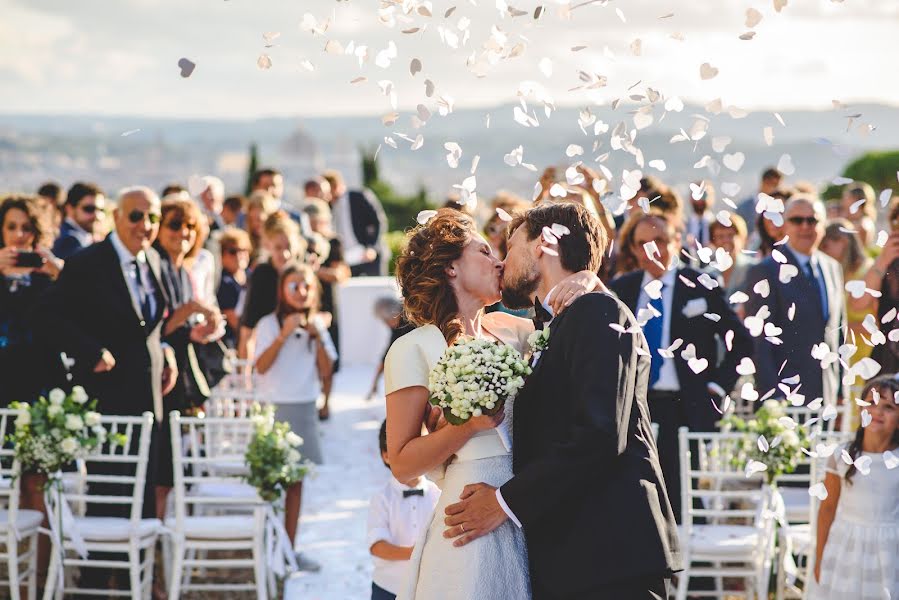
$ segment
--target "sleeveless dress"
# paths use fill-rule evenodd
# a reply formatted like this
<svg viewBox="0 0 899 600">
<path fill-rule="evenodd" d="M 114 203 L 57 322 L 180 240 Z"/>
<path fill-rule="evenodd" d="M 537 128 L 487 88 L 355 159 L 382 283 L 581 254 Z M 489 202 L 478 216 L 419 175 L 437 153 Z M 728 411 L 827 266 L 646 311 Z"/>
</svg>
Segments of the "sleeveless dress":
<svg viewBox="0 0 899 600">
<path fill-rule="evenodd" d="M 443 538 L 445 507 L 457 502 L 464 485 L 481 482 L 499 487 L 512 477 L 512 457 L 495 430 L 485 430 L 472 437 L 445 465 L 441 472 L 427 474 L 441 489 L 441 495 L 430 523 L 416 543 L 409 564 L 409 575 L 406 585 L 397 596 L 399 600 L 504 600 L 512 598 L 524 600 L 530 598 L 527 552 L 523 532 L 510 519 L 491 533 L 481 537 L 460 548 L 454 547 L 451 539 Z M 435 325 L 425 325 L 407 334 L 395 342 L 388 353 L 385 363 L 385 390 L 387 394 L 408 387 L 427 386 L 429 373 L 448 346 L 441 332 Z M 497 317 L 485 318 L 484 328 L 499 339 L 521 351 L 526 348 L 526 339 L 520 339 L 508 319 L 514 318 L 501 313 Z M 513 402 L 507 402 L 502 426 L 511 435 Z"/>
<path fill-rule="evenodd" d="M 820 582 L 812 587 L 809 597 L 818 600 L 879 600 L 899 598 L 899 500 L 899 468 L 885 454 L 864 452 L 860 456 L 871 457 L 870 474 L 864 475 L 857 470 L 852 477 L 850 486 L 844 480 L 848 467 L 839 457 L 841 450 L 837 450 L 829 460 L 826 470 L 841 477 L 841 488 L 837 511 L 822 556 Z"/>
</svg>

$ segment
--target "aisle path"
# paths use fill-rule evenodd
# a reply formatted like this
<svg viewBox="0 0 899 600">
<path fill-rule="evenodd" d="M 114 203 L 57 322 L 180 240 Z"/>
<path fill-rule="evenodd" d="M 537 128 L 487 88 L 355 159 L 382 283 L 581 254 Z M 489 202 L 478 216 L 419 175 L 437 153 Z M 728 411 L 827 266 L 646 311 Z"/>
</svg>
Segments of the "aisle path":
<svg viewBox="0 0 899 600">
<path fill-rule="evenodd" d="M 330 420 L 322 424 L 324 465 L 317 469 L 317 475 L 304 484 L 303 505 L 298 546 L 312 558 L 322 564 L 322 571 L 316 574 L 300 573 L 287 582 L 285 600 L 352 600 L 369 598 L 371 591 L 371 562 L 366 543 L 366 526 L 369 498 L 388 476 L 388 471 L 381 462 L 378 451 L 378 429 L 384 417 L 384 400 L 382 395 L 369 403 L 364 398 L 374 371 L 374 367 L 349 367 L 338 374 L 332 395 Z"/>
</svg>

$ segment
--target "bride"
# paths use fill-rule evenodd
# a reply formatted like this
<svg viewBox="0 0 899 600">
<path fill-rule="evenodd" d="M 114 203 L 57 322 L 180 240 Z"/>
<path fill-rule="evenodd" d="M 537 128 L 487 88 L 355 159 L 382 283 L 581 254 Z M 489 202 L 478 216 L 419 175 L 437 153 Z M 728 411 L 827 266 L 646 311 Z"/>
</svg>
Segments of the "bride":
<svg viewBox="0 0 899 600">
<path fill-rule="evenodd" d="M 528 337 L 535 329 L 531 321 L 499 312 L 484 314 L 484 307 L 500 300 L 502 263 L 492 252 L 489 244 L 477 233 L 473 219 L 453 209 L 441 209 L 433 219 L 409 232 L 406 248 L 395 265 L 403 296 L 406 317 L 420 327 L 398 339 L 389 350 L 385 362 L 385 381 L 387 408 L 387 443 L 390 466 L 395 477 L 402 482 L 427 473 L 443 490 L 429 528 L 421 533 L 410 561 L 410 578 L 398 597 L 402 600 L 434 600 L 530 598 L 527 555 L 523 532 L 509 520 L 495 531 L 462 547 L 454 547 L 452 541 L 443 537 L 445 506 L 458 501 L 465 484 L 485 482 L 498 487 L 512 477 L 512 460 L 495 429 L 504 428 L 511 438 L 511 401 L 497 415 L 474 417 L 461 426 L 442 426 L 424 436 L 421 431 L 431 409 L 428 399 L 428 374 L 448 346 L 461 335 L 492 339 L 512 346 L 525 355 Z M 559 310 L 579 296 L 601 285 L 595 274 L 584 271 L 572 276 L 552 292 L 554 309 Z"/>
</svg>

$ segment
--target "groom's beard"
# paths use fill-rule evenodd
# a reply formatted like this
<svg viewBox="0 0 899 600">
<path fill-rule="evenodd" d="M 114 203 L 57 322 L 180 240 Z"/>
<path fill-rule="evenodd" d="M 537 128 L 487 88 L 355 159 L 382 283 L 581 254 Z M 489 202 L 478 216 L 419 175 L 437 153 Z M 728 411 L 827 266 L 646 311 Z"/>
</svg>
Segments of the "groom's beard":
<svg viewBox="0 0 899 600">
<path fill-rule="evenodd" d="M 504 305 L 509 308 L 516 309 L 521 309 L 533 306 L 533 299 L 540 282 L 540 275 L 538 270 L 534 269 L 524 274 L 518 276 L 513 279 L 508 278 L 504 278 L 502 293 L 502 300 Z"/>
</svg>

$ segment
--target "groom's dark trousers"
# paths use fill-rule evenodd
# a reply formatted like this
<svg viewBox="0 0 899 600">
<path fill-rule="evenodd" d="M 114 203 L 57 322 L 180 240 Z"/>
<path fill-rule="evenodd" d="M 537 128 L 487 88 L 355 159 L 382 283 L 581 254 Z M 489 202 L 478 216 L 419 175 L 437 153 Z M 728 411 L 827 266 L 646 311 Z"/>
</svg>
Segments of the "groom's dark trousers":
<svg viewBox="0 0 899 600">
<path fill-rule="evenodd" d="M 607 293 L 591 293 L 580 298 L 551 322 L 548 344 L 515 402 L 513 417 L 515 448 L 513 455 L 513 478 L 499 489 L 504 501 L 523 526 L 527 543 L 534 600 L 562 598 L 629 598 L 606 591 L 616 585 L 627 585 L 629 590 L 644 590 L 637 598 L 651 598 L 648 591 L 657 589 L 662 579 L 681 568 L 676 525 L 668 498 L 652 433 L 646 396 L 651 361 L 633 314 L 619 299 Z"/>
</svg>

